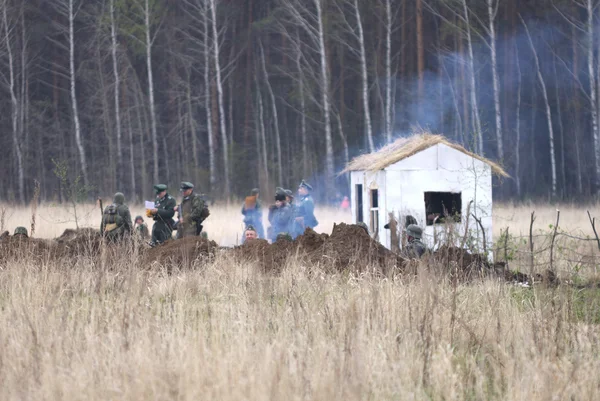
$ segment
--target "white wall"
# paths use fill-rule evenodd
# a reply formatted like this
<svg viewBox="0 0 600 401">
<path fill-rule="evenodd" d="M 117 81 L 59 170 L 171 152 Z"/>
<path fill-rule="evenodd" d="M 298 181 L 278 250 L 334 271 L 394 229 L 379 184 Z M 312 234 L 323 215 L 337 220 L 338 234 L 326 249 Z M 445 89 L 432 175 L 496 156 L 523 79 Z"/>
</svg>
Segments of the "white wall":
<svg viewBox="0 0 600 401">
<path fill-rule="evenodd" d="M 481 218 L 489 250 L 492 239 L 492 189 L 491 170 L 490 166 L 448 146 L 440 144 L 399 162 L 387 168 L 387 191 L 386 198 L 388 211 L 392 211 L 397 215 L 405 216 L 410 214 L 416 218 L 420 226 L 424 228 L 424 240 L 429 246 L 433 246 L 434 226 L 425 226 L 425 211 L 424 192 L 462 192 L 462 223 L 455 226 L 461 236 L 465 233 L 467 209 L 470 201 L 474 201 L 470 212 Z M 482 242 L 481 231 L 474 219 L 470 216 L 469 223 L 471 234 Z M 444 231 L 443 225 L 436 228 L 439 237 Z"/>
<path fill-rule="evenodd" d="M 378 238 L 380 242 L 389 248 L 390 244 L 389 238 L 386 239 L 385 232 L 383 226 L 387 223 L 386 190 L 386 171 L 370 172 L 364 172 L 351 172 L 351 199 L 352 221 L 355 225 L 357 222 L 357 200 L 355 194 L 357 184 L 363 184 L 363 220 L 370 228 L 371 224 L 371 208 L 370 189 L 377 188 L 379 192 L 379 227 Z M 375 238 L 375 233 L 370 234 Z"/>
</svg>

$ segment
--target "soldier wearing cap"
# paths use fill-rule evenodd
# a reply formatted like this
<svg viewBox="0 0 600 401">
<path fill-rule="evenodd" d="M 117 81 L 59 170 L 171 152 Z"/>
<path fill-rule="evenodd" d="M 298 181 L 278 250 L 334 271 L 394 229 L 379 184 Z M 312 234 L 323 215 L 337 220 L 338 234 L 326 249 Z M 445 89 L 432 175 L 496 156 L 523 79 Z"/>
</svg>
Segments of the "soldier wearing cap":
<svg viewBox="0 0 600 401">
<path fill-rule="evenodd" d="M 113 203 L 107 206 L 103 212 L 103 215 L 100 228 L 101 234 L 110 242 L 119 242 L 131 234 L 133 225 L 132 224 L 130 211 L 128 207 L 125 203 L 125 197 L 123 193 L 117 191 L 113 198 Z"/>
<path fill-rule="evenodd" d="M 244 217 L 244 223 L 245 227 L 253 226 L 259 238 L 265 238 L 264 231 L 263 221 L 262 207 L 261 203 L 259 199 L 259 188 L 253 188 L 250 195 L 246 199 L 242 207 L 241 213 Z"/>
<path fill-rule="evenodd" d="M 26 228 L 21 226 L 17 227 L 16 228 L 13 235 L 14 237 L 23 238 L 28 238 L 28 232 Z"/>
<path fill-rule="evenodd" d="M 402 253 L 406 257 L 413 259 L 420 259 L 427 250 L 426 246 L 421 242 L 422 234 L 422 228 L 414 224 L 410 224 L 406 229 L 407 239 L 408 243 L 404 248 Z"/>
<path fill-rule="evenodd" d="M 142 216 L 136 216 L 135 218 L 134 225 L 135 229 L 134 230 L 138 238 L 142 240 L 146 240 L 150 235 L 149 230 Z"/>
<path fill-rule="evenodd" d="M 203 228 L 202 223 L 208 215 L 207 216 L 208 209 L 204 200 L 200 194 L 194 193 L 194 185 L 189 182 L 182 182 L 180 188 L 183 198 L 181 203 L 176 209 L 178 213 L 177 238 L 183 238 L 193 236 L 199 236 Z"/>
<path fill-rule="evenodd" d="M 308 227 L 313 228 L 317 226 L 318 222 L 314 214 L 314 201 L 310 193 L 312 192 L 312 187 L 306 181 L 302 180 L 299 186 L 298 191 L 300 198 L 296 214 L 295 221 L 299 226 L 302 232 Z"/>
<path fill-rule="evenodd" d="M 149 210 L 149 213 L 152 217 L 154 221 L 152 232 L 151 246 L 156 246 L 171 238 L 172 238 L 173 224 L 173 217 L 175 213 L 176 199 L 167 193 L 167 186 L 164 184 L 158 184 L 154 186 L 156 197 L 154 209 Z"/>
<path fill-rule="evenodd" d="M 251 240 L 257 239 L 258 237 L 257 231 L 253 225 L 248 225 L 245 230 L 244 235 L 244 242 Z"/>
<path fill-rule="evenodd" d="M 269 221 L 271 225 L 269 238 L 272 242 L 276 242 L 277 236 L 281 233 L 288 233 L 293 221 L 293 217 L 292 211 L 287 203 L 285 190 L 278 187 L 276 191 L 275 200 L 275 204 L 269 207 Z"/>
</svg>

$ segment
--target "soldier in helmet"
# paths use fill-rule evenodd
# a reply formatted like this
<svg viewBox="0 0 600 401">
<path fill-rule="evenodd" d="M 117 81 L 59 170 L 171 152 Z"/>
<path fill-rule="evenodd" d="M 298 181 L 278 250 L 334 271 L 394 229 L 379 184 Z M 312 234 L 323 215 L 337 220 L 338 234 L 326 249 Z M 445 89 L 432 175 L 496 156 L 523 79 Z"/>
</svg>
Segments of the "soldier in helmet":
<svg viewBox="0 0 600 401">
<path fill-rule="evenodd" d="M 303 233 L 306 228 L 314 228 L 319 224 L 314 214 L 314 201 L 311 195 L 312 190 L 312 186 L 302 180 L 298 189 L 298 193 L 300 198 L 297 208 L 295 219 L 295 221 Z"/>
<path fill-rule="evenodd" d="M 180 186 L 180 190 L 183 196 L 182 203 L 176 209 L 178 213 L 177 238 L 183 238 L 193 236 L 199 236 L 203 228 L 202 223 L 208 216 L 208 209 L 205 201 L 200 194 L 194 193 L 194 185 L 189 182 L 182 182 Z"/>
<path fill-rule="evenodd" d="M 128 207 L 125 203 L 125 197 L 122 193 L 118 192 L 114 195 L 112 204 L 107 206 L 104 211 L 100 229 L 102 235 L 110 242 L 118 242 L 122 240 L 132 232 L 132 226 L 131 215 Z"/>
<path fill-rule="evenodd" d="M 427 250 L 426 246 L 421 242 L 422 234 L 422 228 L 414 224 L 410 224 L 406 229 L 407 240 L 407 244 L 404 248 L 402 253 L 406 257 L 413 259 L 420 259 Z"/>
<path fill-rule="evenodd" d="M 28 238 L 28 232 L 26 228 L 21 226 L 17 227 L 16 228 L 13 235 L 16 238 Z"/>
<path fill-rule="evenodd" d="M 164 242 L 165 241 L 172 238 L 173 224 L 173 217 L 175 213 L 176 199 L 167 193 L 167 186 L 164 184 L 158 184 L 154 186 L 156 196 L 155 207 L 147 212 L 152 216 L 154 223 L 152 231 L 152 238 L 150 244 L 153 247 Z"/>
<path fill-rule="evenodd" d="M 293 240 L 292 236 L 289 233 L 285 232 L 281 232 L 283 233 L 279 233 L 276 238 L 276 241 L 293 241 Z"/>
<path fill-rule="evenodd" d="M 149 230 L 142 216 L 137 216 L 136 215 L 134 224 L 135 230 L 135 232 L 138 238 L 142 240 L 146 240 L 150 235 Z"/>
</svg>

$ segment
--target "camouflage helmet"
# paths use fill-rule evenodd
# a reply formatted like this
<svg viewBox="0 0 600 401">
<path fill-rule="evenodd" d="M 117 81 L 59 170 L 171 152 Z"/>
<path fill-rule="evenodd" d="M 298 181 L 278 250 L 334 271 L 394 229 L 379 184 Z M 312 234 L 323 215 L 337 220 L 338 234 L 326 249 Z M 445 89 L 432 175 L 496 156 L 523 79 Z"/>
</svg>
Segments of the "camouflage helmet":
<svg viewBox="0 0 600 401">
<path fill-rule="evenodd" d="M 356 224 L 358 226 L 364 229 L 368 235 L 370 235 L 369 230 L 369 229 L 366 223 L 362 222 L 360 222 Z"/>
<path fill-rule="evenodd" d="M 406 234 L 416 239 L 421 239 L 422 237 L 422 228 L 414 224 L 410 224 L 406 229 Z"/>
<path fill-rule="evenodd" d="M 206 231 L 202 231 L 201 233 L 201 237 L 205 239 L 208 239 L 208 233 Z"/>
<path fill-rule="evenodd" d="M 118 192 L 114 194 L 113 201 L 116 204 L 120 205 L 124 204 L 125 200 L 125 197 L 123 193 L 119 192 Z"/>
<path fill-rule="evenodd" d="M 289 233 L 285 232 L 277 235 L 276 240 L 277 241 L 284 240 L 289 241 L 293 241 L 293 239 Z"/>
<path fill-rule="evenodd" d="M 140 215 L 139 215 L 135 217 L 134 222 L 138 222 L 136 221 L 141 220 L 143 223 L 144 221 L 144 220 L 142 216 Z"/>
<path fill-rule="evenodd" d="M 21 226 L 18 227 L 17 226 L 14 232 L 14 235 L 22 235 L 26 237 L 28 237 L 28 232 L 26 228 Z"/>
</svg>

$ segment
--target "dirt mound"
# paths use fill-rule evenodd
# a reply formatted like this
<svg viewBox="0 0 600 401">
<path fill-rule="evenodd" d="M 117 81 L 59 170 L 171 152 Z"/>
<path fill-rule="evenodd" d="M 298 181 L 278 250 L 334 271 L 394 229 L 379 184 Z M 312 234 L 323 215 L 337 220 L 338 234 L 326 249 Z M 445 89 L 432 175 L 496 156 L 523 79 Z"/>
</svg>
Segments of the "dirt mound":
<svg viewBox="0 0 600 401">
<path fill-rule="evenodd" d="M 380 269 L 383 273 L 395 268 L 402 268 L 406 262 L 403 259 L 386 248 L 381 244 L 370 237 L 362 227 L 355 225 L 350 225 L 342 223 L 334 226 L 333 230 L 331 235 L 325 239 L 322 247 L 309 253 L 309 259 L 314 263 L 319 263 L 323 266 L 329 267 L 339 271 L 347 270 L 362 271 L 369 267 L 374 267 Z"/>
<path fill-rule="evenodd" d="M 163 244 L 150 249 L 145 253 L 144 260 L 144 265 L 149 266 L 155 263 L 171 266 L 176 265 L 183 268 L 190 268 L 196 260 L 203 259 L 207 259 L 213 257 L 218 247 L 217 243 L 201 237 L 190 237 L 176 240 L 169 240 Z"/>
<path fill-rule="evenodd" d="M 103 240 L 99 231 L 91 228 L 82 228 L 80 229 L 66 229 L 61 236 L 55 239 L 56 245 L 56 256 L 71 256 L 73 257 L 82 255 L 85 256 L 93 256 L 98 254 Z"/>
<path fill-rule="evenodd" d="M 359 226 L 343 224 L 335 225 L 331 235 L 315 233 L 312 229 L 308 229 L 294 241 L 290 241 L 282 239 L 270 245 L 264 240 L 256 240 L 248 242 L 234 249 L 234 255 L 241 261 L 256 261 L 262 270 L 268 272 L 279 272 L 286 265 L 288 258 L 293 257 L 311 264 L 318 264 L 327 270 L 338 271 L 350 270 L 355 271 L 363 271 L 368 267 L 375 267 L 384 272 L 403 265 L 403 260 L 374 240 Z"/>
<path fill-rule="evenodd" d="M 54 248 L 50 242 L 42 239 L 32 238 L 26 238 L 10 236 L 4 236 L 0 241 L 0 262 L 12 259 L 43 258 L 53 253 Z"/>
</svg>

